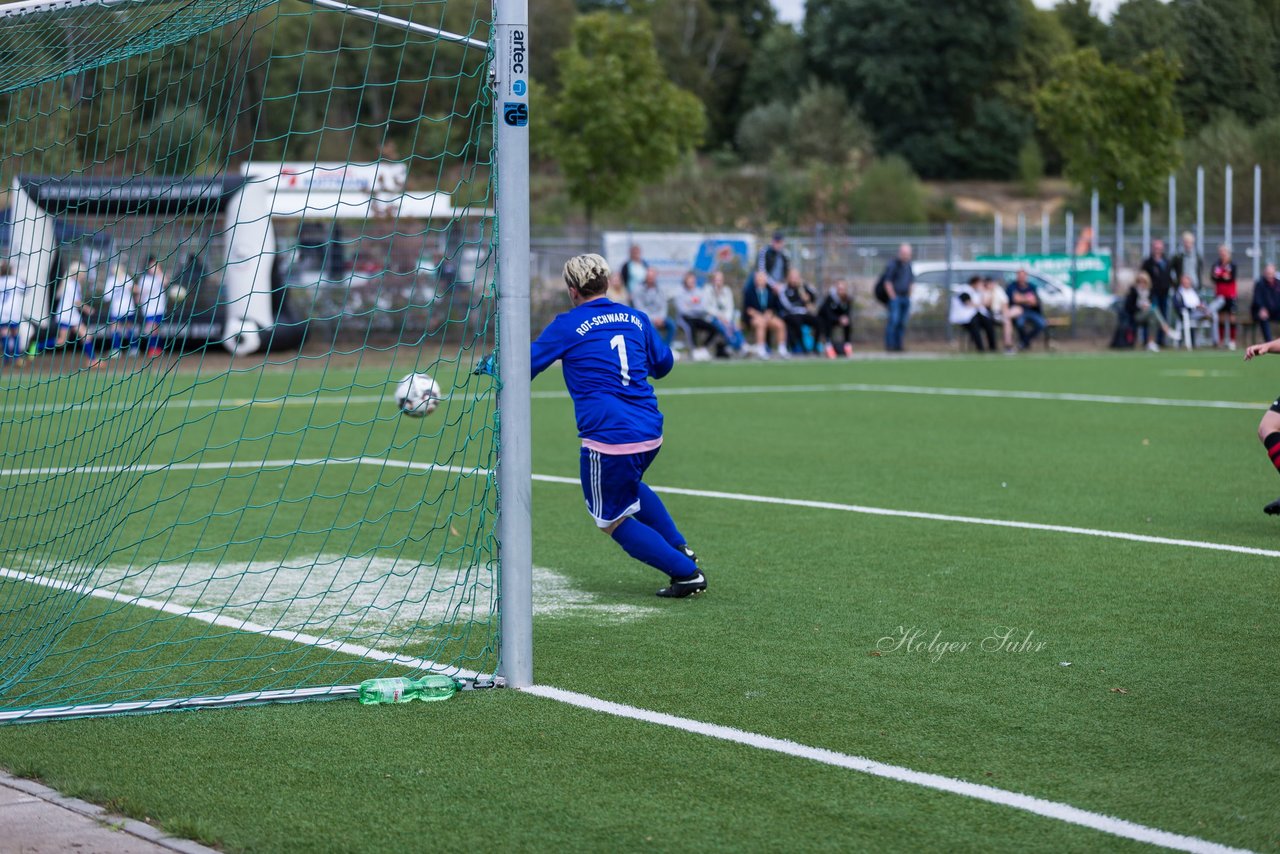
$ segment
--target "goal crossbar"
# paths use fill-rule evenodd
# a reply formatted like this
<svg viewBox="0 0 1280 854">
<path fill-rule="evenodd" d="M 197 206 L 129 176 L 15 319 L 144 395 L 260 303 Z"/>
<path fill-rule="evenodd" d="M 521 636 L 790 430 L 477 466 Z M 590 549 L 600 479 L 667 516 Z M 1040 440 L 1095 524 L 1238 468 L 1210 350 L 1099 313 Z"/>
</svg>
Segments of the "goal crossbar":
<svg viewBox="0 0 1280 854">
<path fill-rule="evenodd" d="M 368 9 L 336 0 L 298 0 L 322 10 L 336 11 L 369 21 L 425 36 L 484 50 L 488 49 L 488 42 L 404 19 L 376 10 Z M 174 0 L 21 0 L 0 5 L 0 18 L 29 16 L 47 13 L 59 13 L 80 9 L 96 8 L 109 9 L 137 8 L 162 5 L 182 5 Z M 264 1 L 263 6 L 271 4 Z"/>
</svg>

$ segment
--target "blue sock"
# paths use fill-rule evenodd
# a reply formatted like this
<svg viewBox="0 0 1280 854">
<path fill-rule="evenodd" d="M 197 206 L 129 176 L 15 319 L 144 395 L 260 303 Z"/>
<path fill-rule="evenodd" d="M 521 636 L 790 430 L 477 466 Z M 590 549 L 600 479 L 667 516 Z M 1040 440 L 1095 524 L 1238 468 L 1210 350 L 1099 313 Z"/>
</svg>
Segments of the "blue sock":
<svg viewBox="0 0 1280 854">
<path fill-rule="evenodd" d="M 111 344 L 111 350 L 114 352 L 118 352 L 121 348 L 123 340 L 123 334 L 117 331 L 112 333 Z"/>
<path fill-rule="evenodd" d="M 685 545 L 687 541 L 679 531 L 661 499 L 646 485 L 642 483 L 639 486 L 640 510 L 634 515 L 635 519 L 656 532 L 669 544 L 674 547 Z"/>
<path fill-rule="evenodd" d="M 657 532 L 632 517 L 624 520 L 612 533 L 613 539 L 632 557 L 658 569 L 674 579 L 682 579 L 692 577 L 698 573 L 697 565 L 689 558 L 666 542 Z"/>
<path fill-rule="evenodd" d="M 3 357 L 6 361 L 14 358 L 16 354 L 16 340 L 12 335 L 3 337 Z"/>
<path fill-rule="evenodd" d="M 83 348 L 85 356 L 90 361 L 94 360 L 95 346 L 92 338 L 85 338 L 83 344 Z"/>
</svg>

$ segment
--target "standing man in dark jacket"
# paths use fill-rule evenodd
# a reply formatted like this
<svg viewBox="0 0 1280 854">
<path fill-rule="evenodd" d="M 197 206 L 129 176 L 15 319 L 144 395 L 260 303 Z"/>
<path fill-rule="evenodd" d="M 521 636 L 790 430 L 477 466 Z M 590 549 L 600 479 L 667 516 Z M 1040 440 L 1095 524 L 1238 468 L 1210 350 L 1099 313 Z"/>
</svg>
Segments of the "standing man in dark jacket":
<svg viewBox="0 0 1280 854">
<path fill-rule="evenodd" d="M 773 232 L 771 243 L 760 251 L 757 261 L 757 270 L 765 273 L 770 286 L 776 289 L 780 289 L 785 287 L 790 269 L 790 261 L 784 247 L 784 234 L 781 230 Z"/>
<path fill-rule="evenodd" d="M 912 246 L 904 242 L 899 248 L 896 258 L 887 264 L 876 285 L 883 283 L 888 299 L 887 305 L 888 315 L 885 331 L 885 349 L 890 352 L 901 352 L 904 348 L 903 341 L 910 308 L 910 291 L 915 278 L 912 266 Z"/>
<path fill-rule="evenodd" d="M 1277 279 L 1275 263 L 1268 263 L 1265 267 L 1262 276 L 1255 281 L 1251 309 L 1252 316 L 1260 328 L 1263 342 L 1272 340 L 1271 321 L 1280 317 L 1280 279 Z"/>
<path fill-rule="evenodd" d="M 1151 303 L 1161 317 L 1169 317 L 1169 296 L 1177 286 L 1174 267 L 1166 256 L 1164 241 L 1156 238 L 1151 244 L 1151 255 L 1143 261 L 1141 269 L 1151 278 Z M 1163 328 L 1157 331 L 1157 344 L 1162 347 L 1165 343 Z"/>
<path fill-rule="evenodd" d="M 642 250 L 639 245 L 634 244 L 630 247 L 628 260 L 622 265 L 619 271 L 619 278 L 629 297 L 637 292 L 643 287 L 650 265 L 643 259 Z"/>
</svg>

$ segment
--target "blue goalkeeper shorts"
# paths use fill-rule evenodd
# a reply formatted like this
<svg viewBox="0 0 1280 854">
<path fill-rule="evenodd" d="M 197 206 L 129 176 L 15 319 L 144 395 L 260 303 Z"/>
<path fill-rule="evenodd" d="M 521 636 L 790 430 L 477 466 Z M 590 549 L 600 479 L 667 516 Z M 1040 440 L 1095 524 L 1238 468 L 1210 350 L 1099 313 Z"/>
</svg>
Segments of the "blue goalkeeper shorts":
<svg viewBox="0 0 1280 854">
<path fill-rule="evenodd" d="M 585 501 L 589 512 L 598 527 L 605 528 L 622 518 L 638 512 L 640 508 L 639 487 L 644 474 L 658 453 L 659 448 L 634 454 L 610 455 L 582 447 L 580 461 L 580 475 Z"/>
</svg>

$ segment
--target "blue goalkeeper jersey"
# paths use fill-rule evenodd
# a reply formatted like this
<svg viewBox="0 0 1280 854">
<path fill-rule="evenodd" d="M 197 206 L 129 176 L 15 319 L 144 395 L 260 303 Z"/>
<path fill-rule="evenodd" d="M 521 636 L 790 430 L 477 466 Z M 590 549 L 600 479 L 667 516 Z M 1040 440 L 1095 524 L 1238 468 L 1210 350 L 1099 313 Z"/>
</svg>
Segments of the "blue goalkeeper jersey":
<svg viewBox="0 0 1280 854">
<path fill-rule="evenodd" d="M 668 374 L 674 362 L 672 352 L 658 336 L 647 315 L 602 297 L 576 307 L 556 317 L 532 345 L 532 373 L 535 377 L 558 359 L 562 360 L 563 378 L 574 404 L 579 437 L 589 442 L 620 446 L 650 442 L 662 437 L 663 420 L 649 377 L 660 378 Z"/>
</svg>

